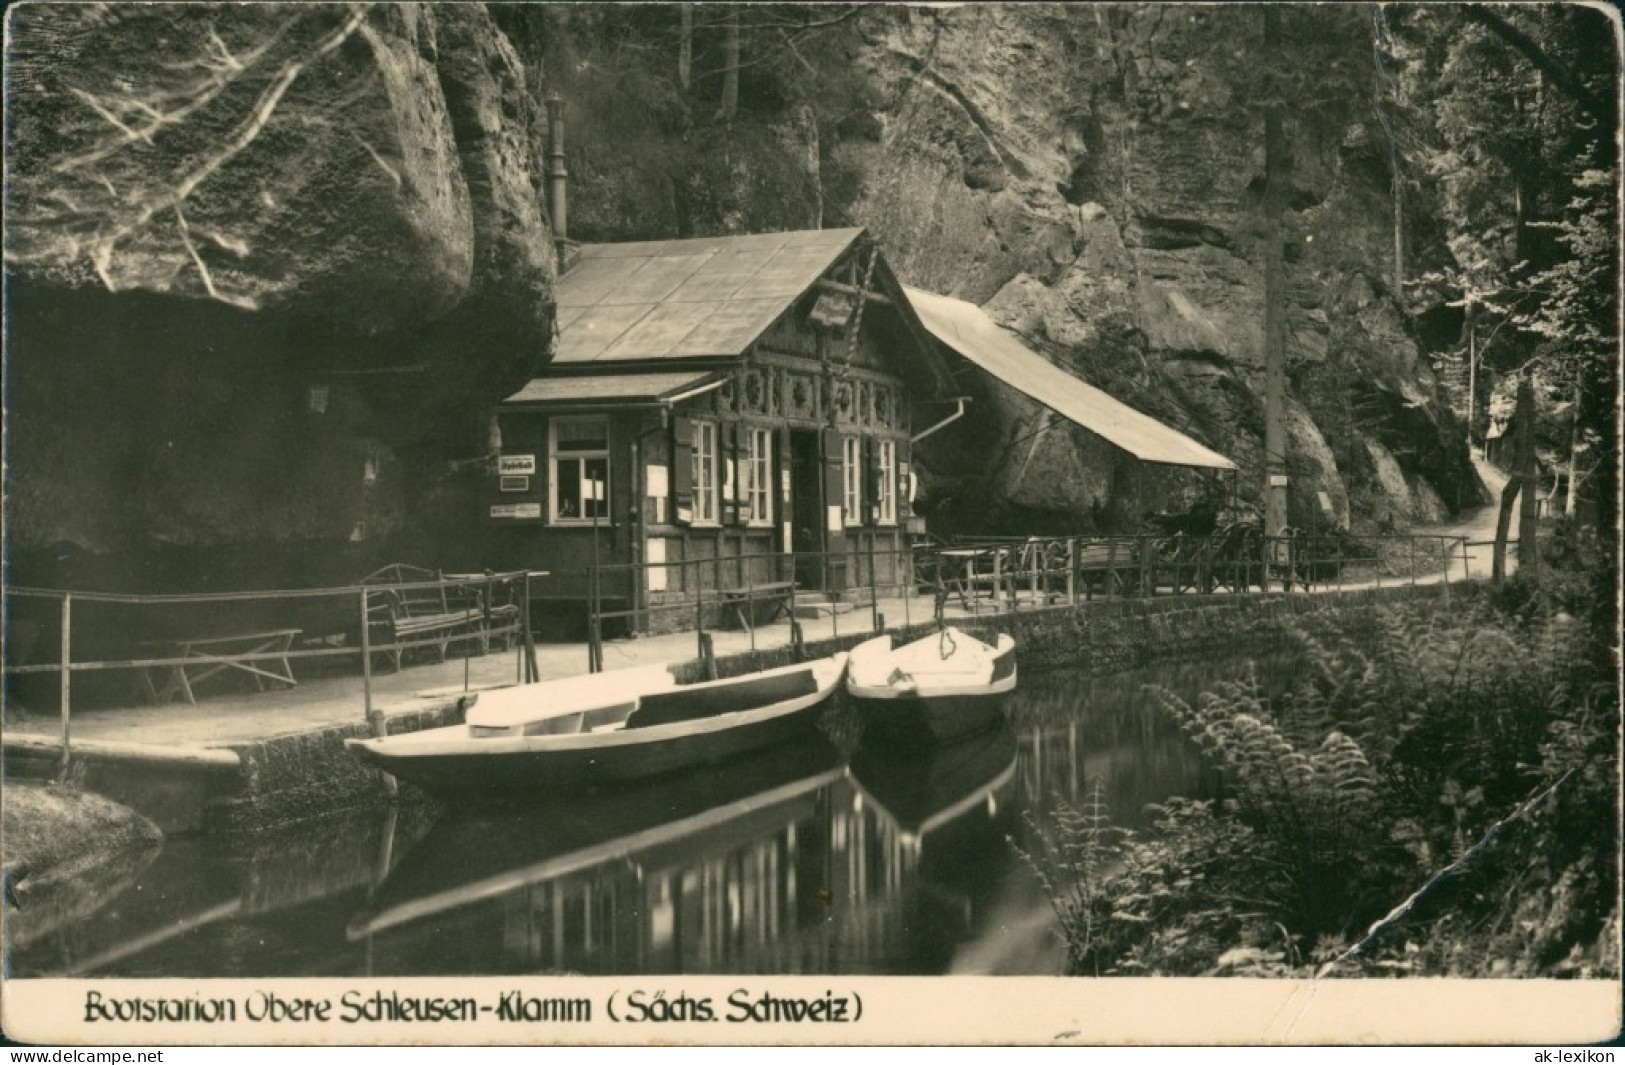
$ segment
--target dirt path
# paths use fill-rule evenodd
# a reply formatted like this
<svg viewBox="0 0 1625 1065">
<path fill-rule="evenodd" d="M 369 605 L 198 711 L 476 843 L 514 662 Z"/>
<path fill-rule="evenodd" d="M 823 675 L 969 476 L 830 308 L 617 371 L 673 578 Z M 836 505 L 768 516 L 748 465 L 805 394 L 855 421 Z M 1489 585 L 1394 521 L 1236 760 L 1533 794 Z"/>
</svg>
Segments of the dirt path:
<svg viewBox="0 0 1625 1065">
<path fill-rule="evenodd" d="M 1509 476 L 1497 467 L 1474 454 L 1472 462 L 1486 489 L 1491 502 L 1460 514 L 1450 522 L 1416 527 L 1413 531 L 1419 534 L 1432 534 L 1463 537 L 1471 543 L 1487 543 L 1494 540 L 1498 516 L 1501 493 Z M 1469 548 L 1469 570 L 1473 577 L 1489 577 L 1492 567 L 1492 549 L 1488 546 Z M 1508 551 L 1508 573 L 1515 567 L 1514 552 Z"/>
</svg>

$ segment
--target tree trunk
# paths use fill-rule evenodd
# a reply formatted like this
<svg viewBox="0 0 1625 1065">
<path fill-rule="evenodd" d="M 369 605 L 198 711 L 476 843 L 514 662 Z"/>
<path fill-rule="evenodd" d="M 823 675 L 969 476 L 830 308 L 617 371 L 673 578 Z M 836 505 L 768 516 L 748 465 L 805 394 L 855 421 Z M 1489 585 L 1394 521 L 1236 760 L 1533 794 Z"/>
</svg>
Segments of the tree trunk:
<svg viewBox="0 0 1625 1065">
<path fill-rule="evenodd" d="M 737 113 L 739 85 L 740 47 L 740 29 L 738 7 L 729 7 L 725 30 L 725 63 L 721 105 L 716 117 L 721 122 L 731 122 Z"/>
<path fill-rule="evenodd" d="M 1509 478 L 1502 490 L 1495 538 L 1492 557 L 1492 582 L 1498 585 L 1504 582 L 1507 540 L 1510 528 L 1514 502 L 1519 494 L 1521 479 L 1515 471 Z"/>
<path fill-rule="evenodd" d="M 1271 98 L 1266 102 L 1264 139 L 1265 185 L 1263 196 L 1265 393 L 1265 483 L 1264 487 L 1266 555 L 1281 563 L 1285 561 L 1273 554 L 1281 546 L 1274 538 L 1283 536 L 1288 520 L 1288 493 L 1284 419 L 1283 268 L 1280 200 L 1285 152 L 1280 96 L 1281 87 L 1278 81 L 1267 89 Z M 1263 8 L 1265 59 L 1272 74 L 1277 72 L 1279 62 L 1279 12 L 1274 6 Z"/>
<path fill-rule="evenodd" d="M 1514 459 L 1513 470 L 1502 493 L 1492 560 L 1492 580 L 1499 585 L 1505 577 L 1505 556 L 1514 500 L 1521 494 L 1518 558 L 1520 568 L 1533 564 L 1538 510 L 1538 483 L 1536 479 L 1534 439 L 1534 397 L 1532 384 L 1526 375 L 1519 384 L 1513 417 L 1514 435 Z"/>
<path fill-rule="evenodd" d="M 1576 376 L 1571 415 L 1571 448 L 1568 466 L 1566 494 L 1564 505 L 1564 513 L 1566 517 L 1573 518 L 1577 508 L 1578 456 L 1581 442 L 1579 428 L 1580 420 L 1580 412 L 1583 396 L 1583 368 L 1577 364 L 1574 371 Z"/>
<path fill-rule="evenodd" d="M 693 21 L 693 3 L 679 3 L 679 32 L 678 77 L 681 88 L 687 93 L 691 84 Z"/>
<path fill-rule="evenodd" d="M 1465 328 L 1467 335 L 1469 381 L 1467 393 L 1467 442 L 1469 453 L 1473 448 L 1474 431 L 1476 412 L 1476 375 L 1477 363 L 1476 340 L 1476 329 L 1474 305 L 1469 294 L 1465 310 Z"/>
<path fill-rule="evenodd" d="M 1517 399 L 1517 409 L 1519 420 L 1518 453 L 1518 470 L 1525 488 L 1522 495 L 1519 528 L 1518 562 L 1521 570 L 1533 567 L 1537 560 L 1537 547 L 1539 491 L 1537 460 L 1534 443 L 1535 404 L 1533 386 L 1527 374 L 1520 382 Z"/>
</svg>

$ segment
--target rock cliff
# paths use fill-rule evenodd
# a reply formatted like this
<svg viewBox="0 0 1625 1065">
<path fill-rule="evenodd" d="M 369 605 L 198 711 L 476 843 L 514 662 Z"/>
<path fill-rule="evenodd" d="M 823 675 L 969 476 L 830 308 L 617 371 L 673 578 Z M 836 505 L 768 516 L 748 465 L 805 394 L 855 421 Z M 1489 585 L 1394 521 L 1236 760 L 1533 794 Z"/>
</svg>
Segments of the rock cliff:
<svg viewBox="0 0 1625 1065">
<path fill-rule="evenodd" d="M 1235 459 L 1244 469 L 1230 486 L 1191 473 L 1130 469 L 1088 432 L 1049 424 L 1042 407 L 1012 391 L 993 389 L 961 429 L 921 456 L 930 500 L 952 521 L 955 498 L 978 498 L 973 521 L 990 526 L 1119 527 L 1214 496 L 1254 498 L 1261 478 L 1262 276 L 1255 207 L 1262 176 L 1262 123 L 1249 95 L 1259 39 L 1254 8 L 1006 5 L 745 8 L 738 114 L 720 116 L 722 9 L 698 5 L 688 84 L 679 80 L 676 6 L 407 4 L 374 6 L 32 5 L 11 12 L 8 64 L 8 522 L 18 579 L 57 582 L 56 560 L 75 551 L 116 559 L 125 584 L 159 583 L 127 559 L 170 546 L 203 555 L 226 547 L 264 562 L 256 581 L 289 580 L 316 555 L 348 573 L 369 544 L 422 540 L 486 451 L 485 412 L 549 357 L 555 260 L 541 193 L 541 89 L 566 97 L 573 237 L 612 240 L 853 224 L 870 226 L 904 281 L 978 303 L 1046 356 Z M 1350 105 L 1295 122 L 1288 218 L 1289 417 L 1295 524 L 1424 520 L 1478 500 L 1477 477 L 1391 286 L 1393 213 L 1385 148 L 1368 110 Z M 1370 41 L 1345 23 L 1314 54 L 1338 92 L 1368 76 Z"/>
<path fill-rule="evenodd" d="M 576 12 L 554 23 L 545 54 L 572 106 L 574 226 L 584 239 L 611 240 L 825 224 L 868 225 L 905 282 L 975 302 L 1049 358 L 1235 459 L 1243 468 L 1232 488 L 1243 502 L 1257 498 L 1262 478 L 1263 281 L 1256 206 L 1263 173 L 1261 111 L 1250 102 L 1262 40 L 1257 8 L 1011 4 L 936 8 L 880 7 L 801 35 L 747 19 L 740 116 L 726 127 L 713 119 L 720 29 L 695 31 L 696 78 L 686 90 L 675 82 L 677 14 L 642 12 L 642 21 Z M 1356 12 L 1322 25 L 1300 25 L 1301 64 L 1320 64 L 1304 81 L 1308 95 L 1352 96 L 1292 122 L 1293 163 L 1287 210 L 1289 430 L 1295 525 L 1422 522 L 1480 500 L 1464 443 L 1393 291 L 1391 172 L 1380 127 L 1357 95 L 1371 81 L 1370 31 Z M 1146 470 L 1131 478 L 1091 434 L 1048 424 L 1045 409 L 1008 389 L 994 389 L 959 432 L 937 436 L 922 469 L 945 519 L 1007 526 L 1135 525 L 1150 510 L 1176 510 L 1231 489 L 1194 474 Z M 954 498 L 978 502 L 955 516 Z"/>
<path fill-rule="evenodd" d="M 309 560 L 304 545 L 364 543 L 407 530 L 420 486 L 483 454 L 488 404 L 545 365 L 551 332 L 555 254 L 539 191 L 541 128 L 522 62 L 481 4 L 356 6 L 32 5 L 9 12 L 7 163 L 8 535 L 22 567 L 50 566 L 64 553 L 117 558 L 128 582 L 154 583 L 128 570 L 129 559 L 164 547 L 233 548 L 265 560 L 286 547 L 290 568 Z"/>
</svg>

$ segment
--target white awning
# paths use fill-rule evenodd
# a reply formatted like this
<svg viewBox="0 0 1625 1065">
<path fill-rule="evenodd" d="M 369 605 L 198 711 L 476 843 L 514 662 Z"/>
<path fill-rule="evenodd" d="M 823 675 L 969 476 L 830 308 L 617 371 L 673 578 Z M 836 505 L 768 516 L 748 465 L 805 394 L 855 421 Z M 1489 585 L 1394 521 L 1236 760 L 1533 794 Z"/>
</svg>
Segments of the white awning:
<svg viewBox="0 0 1625 1065">
<path fill-rule="evenodd" d="M 721 386 L 727 379 L 727 373 L 715 371 L 596 375 L 552 375 L 534 379 L 513 395 L 503 401 L 503 406 L 538 409 L 559 408 L 606 408 L 636 406 L 655 406 L 677 402 Z"/>
<path fill-rule="evenodd" d="M 1235 463 L 1180 432 L 1127 405 L 1054 364 L 1022 344 L 1016 336 L 991 320 L 977 305 L 904 286 L 907 295 L 923 324 L 937 339 L 986 372 L 1071 421 L 1087 429 L 1144 462 L 1229 470 L 1238 469 Z"/>
</svg>

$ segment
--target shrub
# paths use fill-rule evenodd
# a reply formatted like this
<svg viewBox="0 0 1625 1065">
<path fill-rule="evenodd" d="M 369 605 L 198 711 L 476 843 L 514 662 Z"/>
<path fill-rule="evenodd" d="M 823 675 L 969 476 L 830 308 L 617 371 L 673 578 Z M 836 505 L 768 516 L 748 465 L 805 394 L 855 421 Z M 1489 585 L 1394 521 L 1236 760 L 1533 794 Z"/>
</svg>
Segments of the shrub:
<svg viewBox="0 0 1625 1065">
<path fill-rule="evenodd" d="M 1075 972 L 1185 975 L 1282 972 L 1338 957 L 1352 943 L 1361 943 L 1351 971 L 1463 975 L 1617 975 L 1619 915 L 1615 833 L 1598 829 L 1617 822 L 1618 687 L 1594 636 L 1570 614 L 1527 602 L 1513 611 L 1503 599 L 1444 616 L 1416 608 L 1391 608 L 1371 622 L 1330 612 L 1303 620 L 1296 635 L 1310 663 L 1299 686 L 1284 698 L 1266 699 L 1254 680 L 1217 685 L 1191 705 L 1163 691 L 1158 700 L 1223 776 L 1223 803 L 1170 800 L 1146 834 L 1115 832 L 1100 805 L 1059 816 L 1034 863 L 1056 903 Z M 1414 902 L 1370 944 L 1362 932 L 1426 884 Z M 1530 796 L 1549 788 L 1551 794 L 1524 807 Z"/>
</svg>

